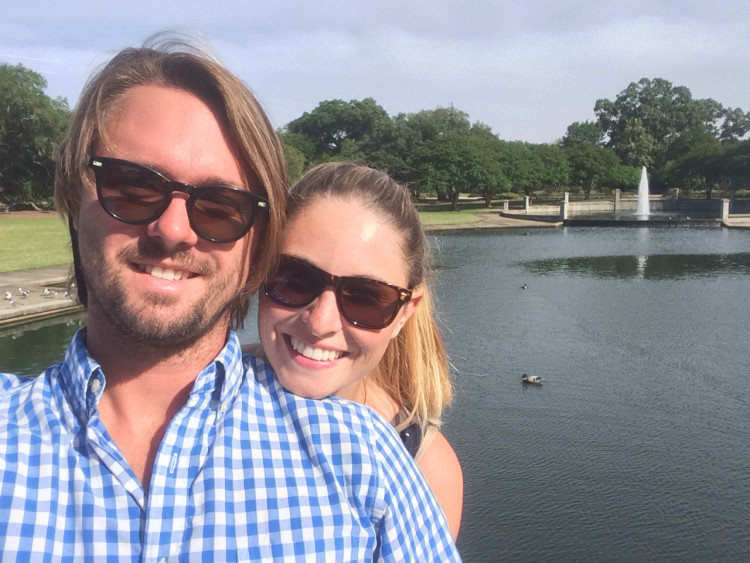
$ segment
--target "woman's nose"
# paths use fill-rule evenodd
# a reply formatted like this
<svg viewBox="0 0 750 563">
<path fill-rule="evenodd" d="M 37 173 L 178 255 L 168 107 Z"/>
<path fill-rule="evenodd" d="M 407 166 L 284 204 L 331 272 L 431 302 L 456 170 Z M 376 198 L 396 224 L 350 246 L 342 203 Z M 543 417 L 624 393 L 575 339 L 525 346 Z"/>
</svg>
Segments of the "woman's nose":
<svg viewBox="0 0 750 563">
<path fill-rule="evenodd" d="M 307 307 L 303 315 L 303 319 L 308 325 L 313 334 L 319 337 L 326 336 L 339 331 L 342 329 L 342 321 L 336 300 L 334 288 L 329 286 Z"/>
</svg>

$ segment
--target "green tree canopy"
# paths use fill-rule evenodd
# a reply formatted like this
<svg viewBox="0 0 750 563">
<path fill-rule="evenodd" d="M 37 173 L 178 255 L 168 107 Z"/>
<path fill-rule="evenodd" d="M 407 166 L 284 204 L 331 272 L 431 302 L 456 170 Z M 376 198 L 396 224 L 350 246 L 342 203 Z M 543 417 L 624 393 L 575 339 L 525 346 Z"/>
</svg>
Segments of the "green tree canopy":
<svg viewBox="0 0 750 563">
<path fill-rule="evenodd" d="M 46 80 L 39 74 L 21 65 L 0 64 L 0 197 L 8 202 L 15 202 L 45 199 L 52 196 L 53 190 L 54 165 L 57 151 L 67 126 L 70 113 L 66 99 L 50 99 L 44 92 L 47 85 Z"/>
<path fill-rule="evenodd" d="M 712 99 L 693 99 L 689 89 L 682 86 L 674 86 L 668 81 L 661 78 L 649 79 L 644 78 L 636 83 L 632 83 L 613 100 L 599 99 L 594 108 L 599 124 L 607 139 L 607 143 L 625 163 L 638 166 L 643 165 L 661 166 L 670 147 L 684 132 L 698 128 L 703 128 L 718 138 L 738 140 L 750 130 L 750 116 L 739 109 L 727 109 Z"/>
<path fill-rule="evenodd" d="M 418 141 L 425 142 L 433 139 L 438 136 L 450 133 L 461 135 L 465 135 L 469 134 L 472 128 L 468 114 L 451 106 L 449 107 L 441 107 L 431 110 L 425 110 L 415 113 L 409 114 L 405 114 L 403 118 L 415 136 Z M 476 125 L 477 129 L 481 129 L 480 125 Z"/>
<path fill-rule="evenodd" d="M 303 174 L 305 169 L 306 158 L 302 151 L 292 144 L 287 142 L 281 134 L 280 137 L 286 160 L 289 180 L 292 183 L 296 182 Z"/>
<path fill-rule="evenodd" d="M 750 139 L 745 141 L 733 143 L 726 147 L 725 153 L 723 158 L 722 167 L 725 171 L 730 183 L 731 187 L 737 189 L 746 189 L 750 188 Z"/>
<path fill-rule="evenodd" d="M 496 158 L 492 140 L 481 137 L 453 132 L 449 132 L 436 136 L 423 144 L 417 152 L 414 159 L 416 166 L 421 173 L 422 182 L 426 184 L 440 196 L 450 201 L 456 210 L 460 191 L 480 193 L 485 197 L 486 204 L 490 204 L 492 195 L 497 192 L 499 187 L 507 182 Z"/>
<path fill-rule="evenodd" d="M 563 147 L 569 147 L 581 143 L 593 146 L 600 146 L 604 134 L 601 127 L 598 122 L 589 121 L 579 122 L 577 121 L 568 126 L 566 133 L 561 142 Z"/>
<path fill-rule="evenodd" d="M 530 144 L 517 141 L 510 142 L 502 140 L 497 146 L 496 157 L 500 164 L 502 172 L 507 179 L 511 191 L 515 193 L 524 193 L 531 196 L 534 190 L 540 186 L 542 181 L 541 163 L 539 155 L 533 151 Z"/>
<path fill-rule="evenodd" d="M 532 145 L 532 150 L 536 155 L 541 168 L 540 178 L 541 186 L 553 192 L 560 192 L 569 183 L 571 168 L 566 151 L 557 145 L 547 144 L 542 144 L 538 145 Z"/>
<path fill-rule="evenodd" d="M 725 169 L 723 156 L 725 151 L 725 147 L 720 140 L 704 127 L 698 126 L 682 133 L 670 147 L 665 157 L 665 162 L 660 171 L 661 180 L 671 186 L 683 186 L 691 189 L 704 190 L 709 199 L 714 186 L 729 175 L 729 170 Z"/>
<path fill-rule="evenodd" d="M 303 135 L 312 140 L 315 152 L 315 159 L 323 155 L 330 156 L 336 156 L 341 152 L 343 140 L 348 140 L 356 142 L 362 142 L 370 135 L 382 128 L 387 128 L 390 124 L 390 116 L 371 97 L 360 101 L 354 100 L 347 102 L 340 100 L 330 100 L 321 102 L 313 111 L 307 112 L 287 125 L 286 130 L 290 133 Z M 302 147 L 295 145 L 300 150 L 304 151 Z"/>
<path fill-rule="evenodd" d="M 570 166 L 570 178 L 571 184 L 582 187 L 585 199 L 589 199 L 592 190 L 604 187 L 613 188 L 635 186 L 638 182 L 639 169 L 635 167 L 625 166 L 611 149 L 604 147 L 596 147 L 583 144 L 579 144 L 567 149 Z"/>
</svg>

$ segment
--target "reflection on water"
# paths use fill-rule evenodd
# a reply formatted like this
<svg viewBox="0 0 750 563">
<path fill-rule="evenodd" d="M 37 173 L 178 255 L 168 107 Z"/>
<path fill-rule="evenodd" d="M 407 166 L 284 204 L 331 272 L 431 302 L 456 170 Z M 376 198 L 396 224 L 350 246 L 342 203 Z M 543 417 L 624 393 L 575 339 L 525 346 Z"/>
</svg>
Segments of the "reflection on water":
<svg viewBox="0 0 750 563">
<path fill-rule="evenodd" d="M 77 330 L 85 324 L 86 314 L 81 312 L 70 315 L 64 315 L 7 328 L 0 330 L 0 372 L 13 373 L 28 375 L 37 375 L 47 367 L 62 360 L 68 343 Z"/>
<path fill-rule="evenodd" d="M 542 275 L 565 273 L 572 275 L 627 278 L 632 277 L 667 279 L 726 276 L 750 276 L 750 252 L 727 254 L 696 254 L 620 256 L 602 256 L 546 259 L 525 262 L 524 266 L 532 273 Z"/>
</svg>

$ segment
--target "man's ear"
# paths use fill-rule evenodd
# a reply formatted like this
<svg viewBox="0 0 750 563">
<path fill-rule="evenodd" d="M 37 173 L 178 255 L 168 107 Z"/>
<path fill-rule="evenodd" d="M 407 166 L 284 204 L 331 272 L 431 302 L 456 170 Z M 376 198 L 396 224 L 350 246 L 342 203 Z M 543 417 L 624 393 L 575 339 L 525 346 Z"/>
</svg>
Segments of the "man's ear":
<svg viewBox="0 0 750 563">
<path fill-rule="evenodd" d="M 411 316 L 415 312 L 421 301 L 423 294 L 423 290 L 420 288 L 415 288 L 412 293 L 412 296 L 409 302 L 404 305 L 399 312 L 399 315 L 394 323 L 393 332 L 390 338 L 395 338 Z"/>
</svg>

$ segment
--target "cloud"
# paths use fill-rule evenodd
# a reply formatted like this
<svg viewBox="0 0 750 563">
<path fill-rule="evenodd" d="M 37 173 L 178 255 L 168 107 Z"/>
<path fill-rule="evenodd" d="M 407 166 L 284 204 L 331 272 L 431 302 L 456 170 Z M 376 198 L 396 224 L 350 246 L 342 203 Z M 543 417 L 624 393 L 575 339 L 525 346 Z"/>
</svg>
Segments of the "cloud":
<svg viewBox="0 0 750 563">
<path fill-rule="evenodd" d="M 140 44 L 146 36 L 161 29 L 180 26 L 199 30 L 231 68 L 256 92 L 277 127 L 328 99 L 360 99 L 371 96 L 391 114 L 452 105 L 489 126 L 503 138 L 548 143 L 563 135 L 570 122 L 594 119 L 593 108 L 597 98 L 613 98 L 633 80 L 660 77 L 689 88 L 696 98 L 711 97 L 727 106 L 747 108 L 750 75 L 742 72 L 750 26 L 750 3 L 739 0 L 669 2 L 665 0 L 623 0 L 618 3 L 589 0 L 512 2 L 507 0 L 441 1 L 414 0 L 409 2 L 394 0 L 366 3 L 323 0 L 313 3 L 299 1 L 221 0 L 211 3 L 139 0 L 128 2 L 70 0 L 33 10 L 23 3 L 6 3 L 0 23 L 0 62 L 21 63 L 42 73 L 49 82 L 48 94 L 65 96 L 73 103 L 90 72 L 122 47 Z"/>
</svg>

